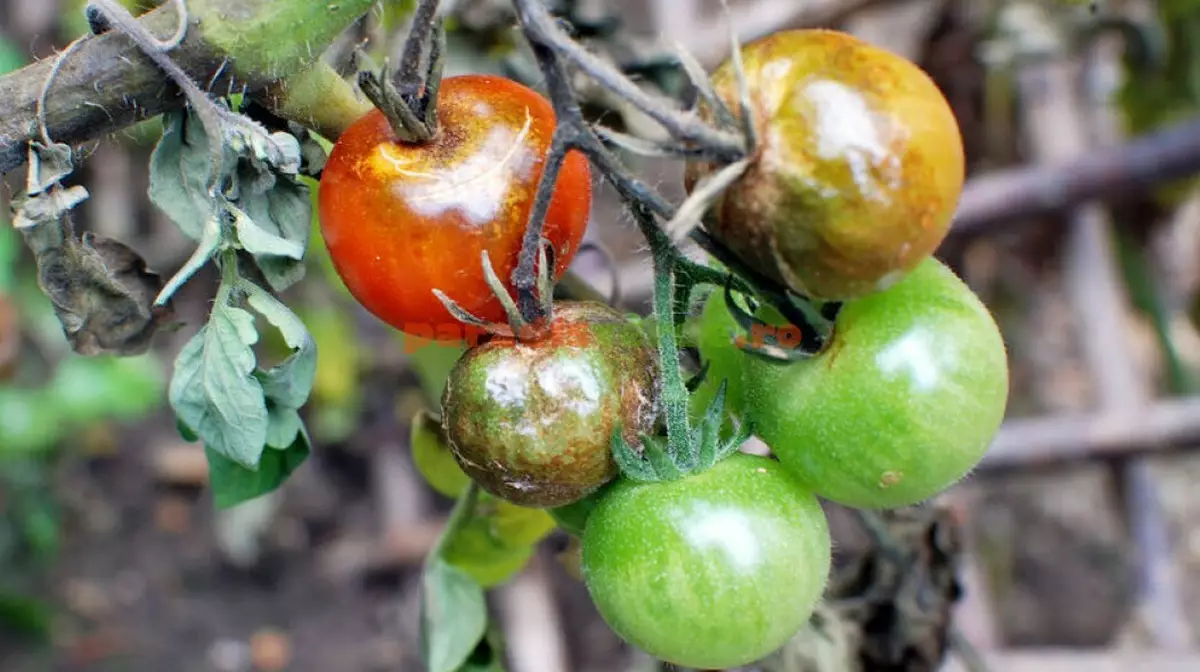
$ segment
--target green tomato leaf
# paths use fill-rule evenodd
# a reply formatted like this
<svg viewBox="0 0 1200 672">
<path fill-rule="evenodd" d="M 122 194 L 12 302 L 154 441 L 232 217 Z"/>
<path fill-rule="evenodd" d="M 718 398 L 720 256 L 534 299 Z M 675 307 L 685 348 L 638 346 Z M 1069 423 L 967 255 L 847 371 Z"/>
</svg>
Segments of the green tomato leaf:
<svg viewBox="0 0 1200 672">
<path fill-rule="evenodd" d="M 483 588 L 467 574 L 439 557 L 430 557 L 422 578 L 420 650 L 429 672 L 456 672 L 466 662 L 486 633 L 487 625 L 487 613 Z"/>
<path fill-rule="evenodd" d="M 443 550 L 443 556 L 446 561 L 468 574 L 483 587 L 488 588 L 504 583 L 522 570 L 535 552 L 535 544 L 556 525 L 546 512 L 522 507 L 490 497 L 485 498 L 482 492 L 476 515 L 450 539 Z"/>
<path fill-rule="evenodd" d="M 239 243 L 254 256 L 257 264 L 274 291 L 282 291 L 303 277 L 305 269 L 302 261 L 308 245 L 313 208 L 309 186 L 297 176 L 301 153 L 299 142 L 289 133 L 275 133 L 270 136 L 275 146 L 269 147 L 251 140 L 248 147 L 251 160 L 239 162 L 238 180 L 242 188 L 241 197 L 231 209 Z M 273 154 L 279 154 L 274 160 L 270 159 Z"/>
<path fill-rule="evenodd" d="M 279 292 L 304 277 L 302 258 L 308 245 L 313 208 L 309 185 L 298 178 L 300 146 L 296 138 L 284 132 L 267 135 L 247 120 L 246 125 L 224 128 L 220 166 L 237 166 L 221 174 L 214 174 L 212 141 L 194 113 L 181 111 L 164 114 L 164 131 L 151 157 L 150 199 L 172 218 L 185 234 L 202 244 L 189 264 L 167 285 L 173 291 L 221 247 L 237 246 L 252 254 L 269 285 Z"/>
<path fill-rule="evenodd" d="M 490 502 L 481 500 L 479 507 L 481 519 L 489 523 L 492 534 L 503 545 L 510 548 L 531 547 L 539 542 L 557 526 L 555 519 L 545 510 L 521 506 L 496 498 L 489 498 L 494 504 L 494 508 Z"/>
<path fill-rule="evenodd" d="M 171 405 L 180 421 L 193 430 L 212 452 L 222 455 L 251 470 L 256 468 L 267 438 L 268 416 L 263 386 L 254 375 L 255 357 L 251 347 L 258 339 L 253 316 L 245 310 L 219 303 L 214 307 L 208 323 L 183 347 L 175 362 L 175 371 L 168 394 Z"/>
<path fill-rule="evenodd" d="M 443 551 L 444 560 L 468 575 L 483 588 L 489 588 L 504 583 L 522 570 L 526 565 L 536 550 L 531 546 L 511 548 L 504 546 L 493 535 L 486 522 L 473 522 L 461 530 L 448 544 Z"/>
<path fill-rule="evenodd" d="M 239 242 L 244 249 L 254 255 L 266 255 L 287 257 L 293 259 L 301 259 L 305 251 L 304 245 L 287 239 L 268 231 L 261 227 L 243 210 L 233 207 L 231 209 L 235 216 L 235 226 Z"/>
<path fill-rule="evenodd" d="M 268 401 L 268 422 L 266 442 L 267 447 L 282 450 L 288 449 L 294 442 L 298 433 L 304 432 L 304 423 L 297 409 L 283 407 Z"/>
<path fill-rule="evenodd" d="M 435 491 L 447 497 L 456 498 L 466 489 L 469 483 L 469 478 L 459 466 L 445 441 L 440 422 L 432 413 L 422 410 L 413 417 L 410 438 L 410 446 L 415 467 Z"/>
<path fill-rule="evenodd" d="M 162 114 L 163 133 L 151 155 L 150 164 L 149 196 L 151 201 L 174 221 L 181 231 L 194 240 L 199 241 L 203 238 L 206 224 L 214 213 L 207 189 L 210 162 L 209 141 L 199 120 L 183 110 Z"/>
<path fill-rule="evenodd" d="M 436 408 L 440 408 L 441 397 L 446 380 L 454 366 L 466 350 L 465 346 L 453 343 L 433 341 L 416 336 L 400 333 L 405 351 L 410 354 L 410 362 L 419 380 L 427 401 Z"/>
<path fill-rule="evenodd" d="M 288 307 L 265 291 L 246 281 L 241 287 L 247 292 L 247 303 L 279 330 L 286 343 L 294 352 L 281 363 L 264 372 L 257 373 L 265 395 L 274 403 L 285 408 L 298 409 L 306 403 L 313 387 L 317 364 L 317 352 L 316 345 L 303 323 Z"/>
<path fill-rule="evenodd" d="M 206 451 L 209 467 L 209 482 L 213 492 L 215 507 L 228 508 L 276 490 L 307 458 L 311 450 L 308 434 L 300 427 L 291 444 L 280 450 L 268 450 L 263 453 L 256 470 L 249 469 L 206 446 Z"/>
</svg>

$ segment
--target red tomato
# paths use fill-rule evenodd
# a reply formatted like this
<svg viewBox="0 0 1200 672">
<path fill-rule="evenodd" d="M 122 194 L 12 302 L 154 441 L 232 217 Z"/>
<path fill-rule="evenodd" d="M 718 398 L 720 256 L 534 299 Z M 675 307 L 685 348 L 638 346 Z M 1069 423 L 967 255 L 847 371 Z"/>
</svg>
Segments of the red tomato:
<svg viewBox="0 0 1200 672">
<path fill-rule="evenodd" d="M 466 75 L 444 79 L 437 99 L 439 130 L 429 143 L 398 142 L 382 112 L 374 109 L 350 127 L 336 142 L 322 174 L 319 192 L 320 227 L 336 270 L 353 296 L 368 310 L 393 327 L 412 335 L 440 340 L 459 340 L 468 335 L 465 326 L 452 317 L 431 290 L 439 289 L 476 317 L 502 323 L 506 314 L 485 281 L 480 259 L 486 250 L 497 273 L 507 284 L 514 269 L 555 125 L 553 107 L 542 95 L 514 81 L 489 75 Z M 591 204 L 590 168 L 584 155 L 574 151 L 566 156 L 545 222 L 544 233 L 555 251 L 555 278 L 561 276 L 571 262 L 586 228 Z"/>
</svg>

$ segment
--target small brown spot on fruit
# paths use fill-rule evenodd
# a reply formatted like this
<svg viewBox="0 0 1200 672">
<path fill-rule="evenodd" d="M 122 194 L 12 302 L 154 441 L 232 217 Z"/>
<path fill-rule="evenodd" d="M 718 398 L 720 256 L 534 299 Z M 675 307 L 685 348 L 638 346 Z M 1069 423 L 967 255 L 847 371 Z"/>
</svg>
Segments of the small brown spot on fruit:
<svg viewBox="0 0 1200 672">
<path fill-rule="evenodd" d="M 902 480 L 904 476 L 903 472 L 889 470 L 884 472 L 881 476 L 879 482 L 879 486 L 882 490 L 898 484 Z"/>
</svg>

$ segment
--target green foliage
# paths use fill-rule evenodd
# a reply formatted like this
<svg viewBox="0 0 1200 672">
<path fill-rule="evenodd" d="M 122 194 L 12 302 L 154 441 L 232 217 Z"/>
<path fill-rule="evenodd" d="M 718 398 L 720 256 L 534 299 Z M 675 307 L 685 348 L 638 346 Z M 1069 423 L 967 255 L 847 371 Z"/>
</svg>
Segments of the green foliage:
<svg viewBox="0 0 1200 672">
<path fill-rule="evenodd" d="M 208 324 L 182 349 L 176 361 L 169 397 L 180 422 L 205 442 L 207 453 L 225 458 L 220 464 L 221 477 L 211 480 L 218 505 L 229 506 L 274 489 L 306 458 L 310 447 L 298 410 L 307 400 L 315 372 L 317 348 L 302 324 L 283 304 L 252 284 L 242 282 L 238 288 L 246 293 L 246 302 L 280 331 L 293 352 L 286 360 L 267 370 L 257 368 L 253 346 L 258 336 L 251 313 L 228 303 L 232 293 L 227 293 L 214 307 Z M 260 463 L 266 451 L 269 463 Z M 237 468 L 250 473 L 238 475 Z"/>
<path fill-rule="evenodd" d="M 429 672 L 457 672 L 467 661 L 487 631 L 487 612 L 483 589 L 468 574 L 435 555 L 427 564 L 422 579 L 421 635 L 420 645 L 421 654 Z"/>
<path fill-rule="evenodd" d="M 1192 0 L 1159 0 L 1156 5 L 1157 21 L 1134 30 L 1126 30 L 1126 77 L 1117 99 L 1125 118 L 1128 133 L 1138 135 L 1190 119 L 1200 110 L 1200 4 Z M 1187 195 L 1195 185 L 1195 179 L 1186 179 L 1158 188 L 1158 195 L 1165 204 L 1176 203 Z"/>
<path fill-rule="evenodd" d="M 310 67 L 318 54 L 358 17 L 369 10 L 378 0 L 300 1 L 278 1 L 252 4 L 253 11 L 245 11 L 237 0 L 189 0 L 188 5 L 192 17 L 205 25 L 205 38 L 228 56 L 235 72 L 245 77 L 281 79 Z"/>
<path fill-rule="evenodd" d="M 214 504 L 219 508 L 227 508 L 268 493 L 278 488 L 307 458 L 311 449 L 308 435 L 301 426 L 290 445 L 280 448 L 270 444 L 253 471 L 229 459 L 207 446 L 205 450 L 209 466 L 209 477 L 214 496 Z"/>
<path fill-rule="evenodd" d="M 208 261 L 215 260 L 222 270 L 222 281 L 208 321 L 178 353 L 168 396 L 181 426 L 204 443 L 212 462 L 214 498 L 218 506 L 228 507 L 277 488 L 309 454 L 309 439 L 298 411 L 309 398 L 316 372 L 316 344 L 299 317 L 248 276 L 243 264 L 252 259 L 258 273 L 275 292 L 289 287 L 302 277 L 314 210 L 309 184 L 299 179 L 300 147 L 295 137 L 284 133 L 267 134 L 247 120 L 222 122 L 219 138 L 210 137 L 211 130 L 195 111 L 168 114 L 163 135 L 151 158 L 151 198 L 200 246 L 162 292 L 167 297 Z M 282 362 L 265 369 L 254 351 L 260 337 L 252 310 L 266 319 L 279 333 L 290 352 Z"/>
<path fill-rule="evenodd" d="M 458 465 L 446 444 L 439 421 L 432 413 L 420 412 L 413 418 L 410 436 L 410 446 L 414 463 L 419 472 L 435 491 L 447 497 L 457 497 L 469 486 L 469 478 Z"/>
<path fill-rule="evenodd" d="M 216 149 L 196 113 L 174 112 L 164 116 L 164 134 L 151 156 L 150 200 L 170 216 L 184 233 L 201 245 L 198 250 L 170 282 L 164 294 L 169 295 L 222 249 L 240 249 L 250 254 L 273 289 L 280 292 L 303 277 L 303 258 L 307 247 L 313 208 L 308 185 L 295 176 L 299 166 L 300 146 L 292 135 L 278 133 L 267 136 L 232 127 Z M 221 185 L 214 200 L 210 184 Z"/>
<path fill-rule="evenodd" d="M 544 510 L 520 506 L 480 492 L 472 517 L 444 541 L 443 558 L 486 588 L 497 585 L 509 579 L 524 567 L 534 552 L 534 546 L 555 528 L 555 520 Z M 458 465 L 447 445 L 438 418 L 427 412 L 420 412 L 413 418 L 410 442 L 413 460 L 418 470 L 434 490 L 447 497 L 461 497 L 470 484 L 470 480 Z"/>
<path fill-rule="evenodd" d="M 0 458 L 48 451 L 90 423 L 107 419 L 134 420 L 160 407 L 165 387 L 165 373 L 159 361 L 151 355 L 135 357 L 68 357 L 56 368 L 48 381 L 42 386 L 0 386 L 0 445 Z"/>
</svg>

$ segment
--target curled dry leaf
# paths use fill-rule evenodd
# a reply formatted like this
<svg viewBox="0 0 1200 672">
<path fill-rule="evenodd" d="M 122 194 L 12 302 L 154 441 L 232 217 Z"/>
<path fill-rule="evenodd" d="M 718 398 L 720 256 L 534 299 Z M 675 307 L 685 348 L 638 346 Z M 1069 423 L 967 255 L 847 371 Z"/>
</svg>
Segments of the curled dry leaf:
<svg viewBox="0 0 1200 672">
<path fill-rule="evenodd" d="M 172 321 L 174 314 L 172 305 L 154 306 L 154 301 L 163 284 L 160 277 L 147 269 L 145 260 L 123 243 L 88 232 L 78 239 L 55 226 L 38 226 L 23 230 L 27 241 L 34 252 L 37 264 L 39 285 L 51 300 L 69 342 L 77 353 L 85 355 L 113 354 L 136 355 L 146 352 L 155 333 Z"/>
</svg>

